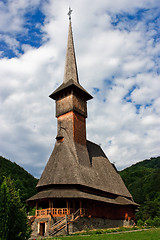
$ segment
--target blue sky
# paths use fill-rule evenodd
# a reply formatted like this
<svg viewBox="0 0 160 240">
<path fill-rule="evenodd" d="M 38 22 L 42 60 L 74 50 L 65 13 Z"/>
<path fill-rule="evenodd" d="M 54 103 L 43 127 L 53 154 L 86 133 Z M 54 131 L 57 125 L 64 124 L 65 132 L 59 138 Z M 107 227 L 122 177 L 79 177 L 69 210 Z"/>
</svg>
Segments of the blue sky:
<svg viewBox="0 0 160 240">
<path fill-rule="evenodd" d="M 80 83 L 95 98 L 88 102 L 87 139 L 100 144 L 111 162 L 115 162 L 118 169 L 122 169 L 144 159 L 160 155 L 160 142 L 159 138 L 160 126 L 160 30 L 160 4 L 158 0 L 136 0 L 132 2 L 128 0 L 94 0 L 77 1 L 69 0 L 56 1 L 46 0 L 9 0 L 0 2 L 0 113 L 0 123 L 1 127 L 0 136 L 0 154 L 22 166 L 35 176 L 39 177 L 54 147 L 56 132 L 55 103 L 48 98 L 49 94 L 61 84 L 63 80 L 68 27 L 68 18 L 67 14 L 69 5 L 73 8 L 72 21 L 74 39 Z"/>
<path fill-rule="evenodd" d="M 41 8 L 42 8 L 40 3 L 35 6 L 36 7 L 29 6 L 24 12 L 22 17 L 23 17 L 21 29 L 18 31 L 12 31 L 5 29 L 2 28 L 0 32 L 1 36 L 0 49 L 1 53 L 1 57 L 5 57 L 9 58 L 18 57 L 20 53 L 21 54 L 24 54 L 24 50 L 22 49 L 22 45 L 25 44 L 29 45 L 33 47 L 38 48 L 43 44 L 42 38 L 43 32 L 41 31 L 41 27 L 42 27 L 44 23 L 45 17 Z M 1 10 L 3 13 L 8 12 L 11 4 L 11 1 L 4 1 L 4 4 L 1 4 Z M 15 40 L 16 46 L 11 45 L 6 39 L 6 36 Z"/>
</svg>

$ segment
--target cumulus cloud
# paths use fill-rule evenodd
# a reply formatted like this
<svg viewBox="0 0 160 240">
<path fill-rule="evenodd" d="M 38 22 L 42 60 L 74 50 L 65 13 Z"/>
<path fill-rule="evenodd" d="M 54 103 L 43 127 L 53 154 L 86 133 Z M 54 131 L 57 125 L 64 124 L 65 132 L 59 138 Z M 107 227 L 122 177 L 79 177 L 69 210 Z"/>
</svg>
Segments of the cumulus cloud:
<svg viewBox="0 0 160 240">
<path fill-rule="evenodd" d="M 14 34 L 23 30 L 23 27 L 25 19 L 25 13 L 30 10 L 32 10 L 40 4 L 40 0 L 10 0 L 2 2 L 1 0 L 0 5 L 0 31 L 5 32 L 10 32 L 14 33 Z"/>
<path fill-rule="evenodd" d="M 73 8 L 72 22 L 80 82 L 84 88 L 90 92 L 94 97 L 88 104 L 87 135 L 88 139 L 101 145 L 111 162 L 115 162 L 117 167 L 121 169 L 143 159 L 159 155 L 159 146 L 160 142 L 158 138 L 160 113 L 159 80 L 159 57 L 160 43 L 158 39 L 158 11 L 159 7 L 157 1 L 130 1 L 126 0 L 120 1 L 93 1 L 89 0 L 47 1 L 42 2 L 38 0 L 31 1 L 19 0 L 6 3 L 0 2 L 0 40 L 6 43 L 8 47 L 16 56 L 12 57 L 8 56 L 1 51 L 0 70 L 0 120 L 1 130 L 0 137 L 1 155 L 15 161 L 34 175 L 39 177 L 49 157 L 54 145 L 56 133 L 55 104 L 47 96 L 63 82 L 65 54 L 67 42 L 68 19 L 66 14 L 69 6 Z M 27 37 L 29 33 L 25 25 L 26 21 L 25 14 L 34 11 L 40 7 L 44 17 L 44 22 L 36 22 L 41 33 L 41 45 L 36 46 L 29 42 L 25 43 L 17 39 L 18 34 L 25 33 Z M 20 47 L 24 51 L 19 51 Z"/>
</svg>

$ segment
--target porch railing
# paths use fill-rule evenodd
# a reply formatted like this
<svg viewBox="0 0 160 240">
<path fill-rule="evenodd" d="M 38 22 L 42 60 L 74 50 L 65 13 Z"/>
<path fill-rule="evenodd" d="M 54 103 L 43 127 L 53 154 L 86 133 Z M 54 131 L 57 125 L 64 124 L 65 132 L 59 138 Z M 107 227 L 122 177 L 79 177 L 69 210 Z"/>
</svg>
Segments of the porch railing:
<svg viewBox="0 0 160 240">
<path fill-rule="evenodd" d="M 63 208 L 48 208 L 46 209 L 36 210 L 36 216 L 43 216 L 50 215 L 50 214 L 54 217 L 62 217 L 66 215 L 69 215 L 73 213 L 73 209 L 69 208 L 71 209 Z"/>
</svg>

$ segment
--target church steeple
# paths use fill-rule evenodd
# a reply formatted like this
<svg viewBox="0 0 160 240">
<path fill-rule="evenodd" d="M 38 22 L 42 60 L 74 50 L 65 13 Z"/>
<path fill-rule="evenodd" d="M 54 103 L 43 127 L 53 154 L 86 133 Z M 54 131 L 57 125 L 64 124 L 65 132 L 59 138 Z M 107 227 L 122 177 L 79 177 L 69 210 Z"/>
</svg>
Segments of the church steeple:
<svg viewBox="0 0 160 240">
<path fill-rule="evenodd" d="M 80 85 L 78 78 L 78 74 L 74 46 L 73 37 L 72 33 L 71 18 L 70 14 L 71 12 L 71 8 L 69 11 L 69 24 L 68 39 L 66 55 L 65 69 L 64 74 L 64 78 L 63 83 L 49 96 L 56 101 L 56 115 L 58 122 L 58 129 L 57 140 L 63 138 L 63 130 L 65 129 L 70 139 L 77 143 L 81 145 L 86 145 L 86 129 L 87 107 L 87 101 L 93 97 Z"/>
<path fill-rule="evenodd" d="M 72 31 L 71 20 L 69 22 L 68 40 L 67 46 L 66 59 L 65 64 L 64 81 L 62 82 L 66 83 L 70 81 L 68 80 L 72 80 L 76 83 L 79 83 L 78 76 L 78 74 L 76 60 L 74 46 Z"/>
<path fill-rule="evenodd" d="M 86 139 L 87 100 L 93 98 L 79 83 L 78 78 L 75 54 L 73 40 L 71 22 L 71 8 L 68 13 L 69 17 L 69 30 L 64 79 L 63 83 L 49 96 L 56 101 L 57 133 L 54 149 L 42 174 L 37 186 L 38 193 L 26 201 L 32 206 L 36 206 L 36 213 L 34 217 L 34 231 L 31 237 L 36 239 L 40 235 L 50 236 L 57 233 L 63 234 L 63 228 L 57 228 L 57 218 L 62 217 L 66 215 L 73 214 L 72 225 L 70 230 L 83 229 L 82 223 L 84 220 L 90 229 L 93 227 L 92 222 L 96 226 L 104 227 L 104 223 L 109 226 L 120 226 L 124 224 L 128 225 L 133 223 L 135 218 L 134 214 L 137 207 L 120 176 L 116 170 L 109 161 L 100 146 Z M 80 217 L 78 222 L 75 216 Z M 54 225 L 52 217 L 56 221 Z M 39 210 L 40 207 L 44 209 Z M 80 213 L 78 216 L 76 212 Z"/>
<path fill-rule="evenodd" d="M 76 60 L 74 45 L 72 30 L 71 20 L 71 16 L 70 15 L 72 11 L 70 8 L 68 13 L 69 17 L 69 22 L 68 39 L 66 55 L 65 67 L 64 72 L 64 78 L 63 82 L 49 97 L 55 100 L 63 93 L 70 88 L 74 88 L 74 92 L 78 92 L 82 95 L 85 100 L 89 100 L 93 98 L 80 84 L 79 82 L 78 73 L 77 67 Z"/>
</svg>

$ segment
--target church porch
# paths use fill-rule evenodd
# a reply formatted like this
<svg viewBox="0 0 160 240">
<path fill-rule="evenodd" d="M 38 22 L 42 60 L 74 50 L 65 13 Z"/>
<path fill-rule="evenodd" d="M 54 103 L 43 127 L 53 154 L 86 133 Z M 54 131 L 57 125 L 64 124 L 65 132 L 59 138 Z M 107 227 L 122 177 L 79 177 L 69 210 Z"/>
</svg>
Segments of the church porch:
<svg viewBox="0 0 160 240">
<path fill-rule="evenodd" d="M 51 216 L 54 218 L 58 218 L 71 215 L 76 213 L 78 209 L 79 211 L 80 216 L 96 217 L 100 217 L 108 219 L 134 220 L 135 218 L 135 206 L 127 205 L 114 204 L 97 201 L 86 199 L 53 199 L 47 200 L 43 201 L 45 200 L 37 201 L 36 206 L 35 218 L 42 218 Z"/>
<path fill-rule="evenodd" d="M 63 217 L 67 215 L 75 214 L 77 211 L 78 209 L 80 215 L 87 216 L 87 212 L 88 214 L 86 203 L 82 200 L 79 199 L 75 200 L 71 200 L 53 199 L 55 200 L 43 201 L 37 202 L 36 205 L 35 217 L 38 218 L 42 218 L 46 217 L 51 216 L 54 218 L 58 218 Z"/>
</svg>

